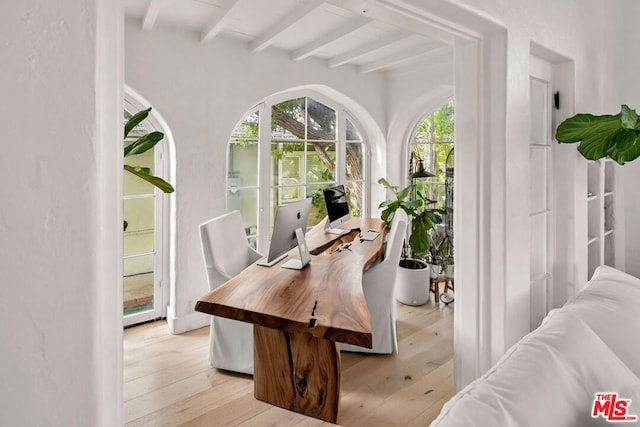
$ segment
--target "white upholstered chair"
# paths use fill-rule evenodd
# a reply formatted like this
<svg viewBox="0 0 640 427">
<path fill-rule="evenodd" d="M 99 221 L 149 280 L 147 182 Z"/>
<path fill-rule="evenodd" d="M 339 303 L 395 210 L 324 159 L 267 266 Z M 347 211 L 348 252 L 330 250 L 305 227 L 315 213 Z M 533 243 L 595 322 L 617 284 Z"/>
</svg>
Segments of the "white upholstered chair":
<svg viewBox="0 0 640 427">
<path fill-rule="evenodd" d="M 248 243 L 239 211 L 233 211 L 202 223 L 199 227 L 203 255 L 207 272 L 209 289 L 212 290 L 239 273 L 262 256 L 250 247 Z M 210 341 L 210 349 L 209 362 L 213 367 L 248 374 L 253 374 L 253 324 L 215 316 L 211 316 Z"/>
<path fill-rule="evenodd" d="M 372 349 L 341 343 L 341 350 L 346 351 L 389 354 L 397 350 L 396 317 L 396 308 L 394 294 L 396 275 L 401 255 L 408 219 L 407 214 L 400 209 L 395 212 L 391 229 L 387 236 L 386 248 L 384 259 L 367 270 L 363 276 L 363 290 L 370 312 L 372 328 L 372 338 L 373 344 Z"/>
</svg>

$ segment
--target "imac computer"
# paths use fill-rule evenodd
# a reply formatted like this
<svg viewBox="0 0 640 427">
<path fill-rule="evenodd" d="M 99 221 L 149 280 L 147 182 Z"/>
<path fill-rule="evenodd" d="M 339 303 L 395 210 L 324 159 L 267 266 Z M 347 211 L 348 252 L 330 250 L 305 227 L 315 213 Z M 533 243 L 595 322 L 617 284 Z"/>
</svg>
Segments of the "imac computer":
<svg viewBox="0 0 640 427">
<path fill-rule="evenodd" d="M 268 256 L 257 262 L 258 265 L 270 267 L 277 263 L 288 255 L 289 251 L 297 246 L 300 254 L 300 259 L 290 259 L 281 266 L 286 268 L 301 269 L 310 262 L 310 255 L 306 244 L 305 235 L 311 203 L 311 199 L 307 198 L 296 202 L 278 207 L 271 239 Z"/>
<path fill-rule="evenodd" d="M 337 227 L 341 224 L 350 219 L 349 205 L 344 185 L 338 185 L 336 186 L 327 188 L 323 190 L 324 199 L 328 216 L 325 226 L 325 232 L 338 235 L 346 233 L 348 231 Z"/>
</svg>

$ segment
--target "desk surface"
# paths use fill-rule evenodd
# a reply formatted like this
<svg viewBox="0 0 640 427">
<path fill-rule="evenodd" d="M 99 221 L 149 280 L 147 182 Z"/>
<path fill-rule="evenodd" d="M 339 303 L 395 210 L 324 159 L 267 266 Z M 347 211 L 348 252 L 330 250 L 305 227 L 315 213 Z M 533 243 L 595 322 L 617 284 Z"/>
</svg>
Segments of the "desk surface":
<svg viewBox="0 0 640 427">
<path fill-rule="evenodd" d="M 224 284 L 204 295 L 196 304 L 196 311 L 248 322 L 270 328 L 291 332 L 304 332 L 326 340 L 344 342 L 370 348 L 372 344 L 370 316 L 362 288 L 362 272 L 379 257 L 382 251 L 384 233 L 380 236 L 372 241 L 361 241 L 356 237 L 349 248 L 328 254 L 312 255 L 310 264 L 301 270 L 292 270 L 280 267 L 288 258 L 271 267 L 252 265 Z M 341 237 L 325 233 L 321 222 L 306 234 L 307 246 L 312 250 Z M 359 228 L 364 232 L 372 228 L 383 232 L 385 225 L 380 219 L 368 218 L 353 218 L 340 226 L 345 229 Z M 290 256 L 298 257 L 297 248 L 290 252 Z M 311 318 L 315 319 L 315 326 L 310 327 Z"/>
</svg>

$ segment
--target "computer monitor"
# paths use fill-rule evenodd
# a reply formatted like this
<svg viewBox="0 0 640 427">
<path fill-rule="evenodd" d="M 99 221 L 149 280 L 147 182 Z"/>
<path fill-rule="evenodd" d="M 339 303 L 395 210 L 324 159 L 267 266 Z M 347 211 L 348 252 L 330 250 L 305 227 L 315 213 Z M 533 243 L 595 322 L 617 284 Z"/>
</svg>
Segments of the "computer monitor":
<svg viewBox="0 0 640 427">
<path fill-rule="evenodd" d="M 282 267 L 289 268 L 300 269 L 310 262 L 310 257 L 304 236 L 306 230 L 311 204 L 311 199 L 307 198 L 299 201 L 278 207 L 276 214 L 268 256 L 264 259 L 257 262 L 258 265 L 267 266 L 269 267 L 275 264 L 287 256 L 290 250 L 298 246 L 300 254 L 300 259 L 292 259 L 283 264 Z"/>
<path fill-rule="evenodd" d="M 348 231 L 343 229 L 337 228 L 340 224 L 350 219 L 350 211 L 347 196 L 344 185 L 340 185 L 330 187 L 323 190 L 324 199 L 328 216 L 324 231 L 333 234 L 342 234 Z"/>
</svg>

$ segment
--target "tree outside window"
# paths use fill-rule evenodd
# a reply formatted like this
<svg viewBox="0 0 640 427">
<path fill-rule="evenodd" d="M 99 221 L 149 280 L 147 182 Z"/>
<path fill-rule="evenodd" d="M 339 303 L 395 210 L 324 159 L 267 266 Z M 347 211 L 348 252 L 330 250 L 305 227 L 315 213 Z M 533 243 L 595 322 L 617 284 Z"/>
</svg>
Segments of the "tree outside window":
<svg viewBox="0 0 640 427">
<path fill-rule="evenodd" d="M 248 235 L 256 247 L 255 239 L 259 236 L 267 237 L 270 233 L 258 232 L 258 226 L 260 214 L 260 191 L 269 191 L 269 205 L 261 209 L 269 214 L 262 217 L 263 224 L 268 224 L 272 227 L 277 207 L 305 198 L 312 198 L 312 209 L 309 219 L 310 227 L 321 221 L 326 215 L 322 192 L 324 188 L 341 183 L 347 188 L 352 216 L 360 216 L 363 212 L 365 188 L 364 179 L 366 146 L 361 133 L 351 119 L 347 117 L 343 109 L 331 107 L 307 95 L 264 107 L 248 115 L 233 132 L 229 141 L 228 164 L 227 210 L 241 210 Z M 270 135 L 259 135 L 260 120 L 270 120 Z M 261 184 L 259 171 L 262 164 L 269 168 L 269 182 Z M 270 146 L 268 159 L 260 159 L 260 143 Z"/>
</svg>

